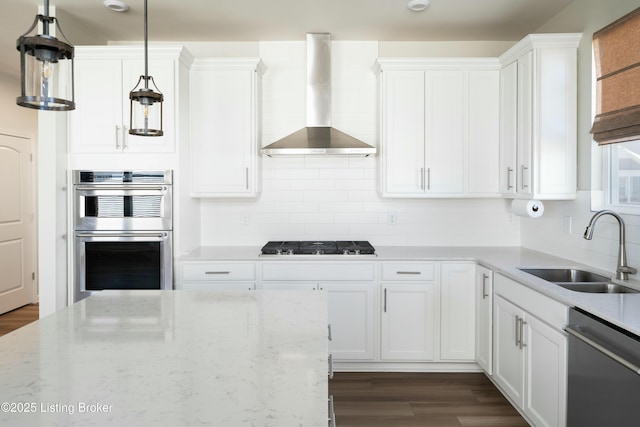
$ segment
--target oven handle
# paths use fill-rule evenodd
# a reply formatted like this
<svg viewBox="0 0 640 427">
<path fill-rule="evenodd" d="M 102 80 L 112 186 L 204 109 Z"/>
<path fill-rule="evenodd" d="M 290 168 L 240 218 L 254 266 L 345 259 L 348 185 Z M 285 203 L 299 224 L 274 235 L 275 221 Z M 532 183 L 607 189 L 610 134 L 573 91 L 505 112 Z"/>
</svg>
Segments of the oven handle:
<svg viewBox="0 0 640 427">
<path fill-rule="evenodd" d="M 132 185 L 128 186 L 124 185 L 119 186 L 91 185 L 77 185 L 73 187 L 77 190 L 86 191 L 131 191 L 135 190 L 156 191 L 167 191 L 168 186 L 164 185 L 154 186 L 148 186 Z"/>
<path fill-rule="evenodd" d="M 143 233 L 139 232 L 131 233 L 124 232 L 115 234 L 111 234 L 95 233 L 75 233 L 76 237 L 150 237 L 163 238 L 168 235 L 165 233 Z"/>
<path fill-rule="evenodd" d="M 580 340 L 591 347 L 609 357 L 635 373 L 640 376 L 640 367 L 622 357 L 601 345 L 584 335 L 570 325 L 563 327 L 566 332 Z"/>
</svg>

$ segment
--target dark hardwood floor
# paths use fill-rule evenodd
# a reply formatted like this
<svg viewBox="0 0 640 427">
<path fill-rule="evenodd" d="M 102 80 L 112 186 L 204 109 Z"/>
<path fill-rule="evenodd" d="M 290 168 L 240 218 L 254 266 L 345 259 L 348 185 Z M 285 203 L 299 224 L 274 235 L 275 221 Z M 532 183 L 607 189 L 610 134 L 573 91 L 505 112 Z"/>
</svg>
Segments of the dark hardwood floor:
<svg viewBox="0 0 640 427">
<path fill-rule="evenodd" d="M 0 336 L 7 334 L 21 327 L 38 319 L 39 317 L 39 304 L 30 304 L 25 306 L 1 315 L 0 316 Z"/>
<path fill-rule="evenodd" d="M 527 423 L 482 373 L 346 373 L 340 372 L 335 374 L 329 385 L 329 391 L 333 396 L 338 427 L 528 427 Z M 0 336 L 8 333 L 38 319 L 38 304 L 32 304 L 0 315 Z"/>
<path fill-rule="evenodd" d="M 492 427 L 525 427 L 529 425 L 482 373 L 336 373 L 330 382 L 329 391 L 333 395 L 337 423 L 339 427 Z"/>
</svg>

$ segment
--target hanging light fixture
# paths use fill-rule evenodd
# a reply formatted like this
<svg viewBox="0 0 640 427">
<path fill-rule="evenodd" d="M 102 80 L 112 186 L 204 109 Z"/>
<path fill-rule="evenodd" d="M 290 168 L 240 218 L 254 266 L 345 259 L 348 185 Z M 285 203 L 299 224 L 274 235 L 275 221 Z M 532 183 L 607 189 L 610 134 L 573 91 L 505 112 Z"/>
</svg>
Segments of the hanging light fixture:
<svg viewBox="0 0 640 427">
<path fill-rule="evenodd" d="M 144 0 L 144 52 L 145 74 L 140 77 L 136 85 L 129 95 L 130 101 L 130 126 L 129 134 L 143 136 L 163 136 L 162 123 L 162 109 L 163 95 L 158 89 L 152 77 L 148 73 L 148 48 L 147 25 L 147 0 Z M 151 82 L 153 88 L 149 87 Z"/>
<path fill-rule="evenodd" d="M 16 43 L 17 49 L 20 53 L 21 75 L 21 95 L 16 100 L 17 104 L 24 107 L 43 110 L 66 111 L 75 109 L 73 78 L 73 65 L 74 49 L 71 44 L 57 39 L 49 34 L 50 25 L 54 23 L 60 36 L 66 41 L 56 18 L 49 16 L 49 0 L 44 0 L 44 15 L 38 14 L 28 31 L 18 38 Z M 28 35 L 37 27 L 38 22 L 42 22 L 42 34 Z"/>
</svg>

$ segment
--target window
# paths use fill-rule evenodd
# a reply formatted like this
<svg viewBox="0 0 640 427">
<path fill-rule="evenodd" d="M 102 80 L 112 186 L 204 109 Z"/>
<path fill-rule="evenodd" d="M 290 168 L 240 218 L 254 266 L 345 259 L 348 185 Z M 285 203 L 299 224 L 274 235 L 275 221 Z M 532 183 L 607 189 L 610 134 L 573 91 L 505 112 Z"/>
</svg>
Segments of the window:
<svg viewBox="0 0 640 427">
<path fill-rule="evenodd" d="M 609 208 L 629 213 L 636 213 L 640 214 L 640 140 L 623 143 L 613 144 L 605 148 L 608 154 L 605 158 L 605 192 L 607 196 L 607 204 Z"/>
</svg>

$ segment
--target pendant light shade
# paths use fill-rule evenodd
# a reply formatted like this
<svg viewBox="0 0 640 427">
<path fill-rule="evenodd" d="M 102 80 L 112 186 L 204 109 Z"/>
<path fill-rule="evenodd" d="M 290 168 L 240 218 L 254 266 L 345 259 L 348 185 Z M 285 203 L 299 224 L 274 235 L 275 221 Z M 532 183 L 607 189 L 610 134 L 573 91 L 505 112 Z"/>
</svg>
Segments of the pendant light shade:
<svg viewBox="0 0 640 427">
<path fill-rule="evenodd" d="M 55 23 L 58 32 L 62 38 L 66 40 L 59 26 L 56 17 L 49 17 L 49 1 L 45 0 L 45 15 L 37 15 L 32 25 L 27 32 L 18 38 L 16 43 L 17 49 L 20 53 L 21 75 L 21 95 L 16 100 L 17 104 L 24 107 L 43 110 L 66 111 L 75 109 L 73 78 L 73 68 L 74 49 L 72 45 L 49 34 L 49 28 L 51 24 Z M 38 27 L 38 22 L 42 23 L 42 34 L 28 35 Z"/>
<path fill-rule="evenodd" d="M 130 101 L 130 121 L 129 134 L 141 136 L 163 136 L 162 124 L 163 118 L 162 108 L 163 96 L 157 87 L 153 79 L 148 73 L 148 48 L 147 25 L 147 0 L 144 0 L 144 52 L 145 74 L 140 77 L 136 85 L 129 95 Z"/>
</svg>

